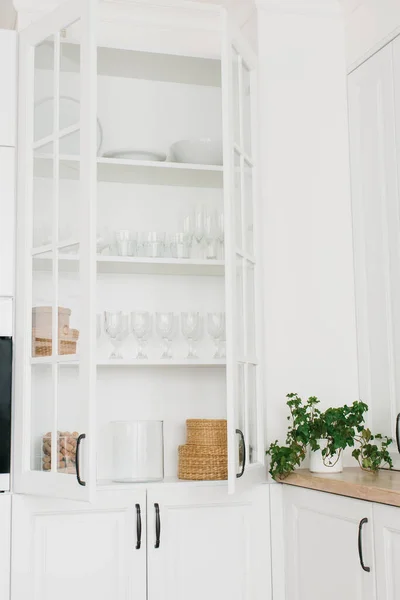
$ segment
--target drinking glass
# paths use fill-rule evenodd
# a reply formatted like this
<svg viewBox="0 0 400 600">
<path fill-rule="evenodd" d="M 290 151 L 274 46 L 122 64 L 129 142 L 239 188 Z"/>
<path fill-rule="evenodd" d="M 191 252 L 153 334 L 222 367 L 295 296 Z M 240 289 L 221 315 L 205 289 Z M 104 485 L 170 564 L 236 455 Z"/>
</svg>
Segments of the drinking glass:
<svg viewBox="0 0 400 600">
<path fill-rule="evenodd" d="M 191 252 L 192 241 L 189 235 L 185 233 L 178 233 L 170 235 L 170 248 L 172 258 L 188 259 L 190 258 Z"/>
<path fill-rule="evenodd" d="M 151 314 L 147 311 L 132 311 L 131 314 L 131 329 L 138 342 L 138 349 L 136 357 L 138 359 L 147 359 L 148 357 L 145 348 L 146 343 L 152 331 L 152 318 Z"/>
<path fill-rule="evenodd" d="M 118 256 L 135 256 L 137 252 L 137 235 L 128 230 L 116 230 L 115 235 Z"/>
<path fill-rule="evenodd" d="M 225 312 L 214 312 L 207 314 L 207 326 L 208 332 L 210 336 L 214 340 L 215 348 L 215 352 L 213 356 L 214 359 L 219 359 L 224 358 L 224 353 L 222 350 L 221 343 L 225 336 Z"/>
<path fill-rule="evenodd" d="M 205 214 L 204 207 L 200 206 L 201 207 L 196 207 L 194 214 L 194 224 L 193 233 L 197 243 L 199 258 L 203 258 L 203 242 L 204 236 Z"/>
<path fill-rule="evenodd" d="M 186 215 L 183 219 L 182 228 L 184 233 L 187 235 L 191 242 L 193 241 L 194 233 L 194 220 L 193 215 Z"/>
<path fill-rule="evenodd" d="M 224 260 L 224 228 L 225 226 L 224 213 L 220 212 L 217 212 L 216 219 L 217 229 L 216 236 L 220 246 L 220 258 Z"/>
<path fill-rule="evenodd" d="M 196 352 L 195 343 L 201 336 L 202 323 L 202 319 L 199 312 L 181 312 L 181 325 L 182 333 L 188 342 L 188 352 L 187 359 L 197 359 L 198 357 Z"/>
<path fill-rule="evenodd" d="M 104 321 L 105 331 L 109 338 L 114 348 L 109 357 L 111 359 L 122 359 L 123 357 L 119 350 L 120 347 L 123 341 L 129 334 L 129 328 L 128 315 L 120 311 L 104 311 Z"/>
<path fill-rule="evenodd" d="M 217 259 L 217 249 L 218 245 L 217 240 L 217 216 L 215 212 L 206 212 L 204 219 L 204 236 L 206 243 L 206 259 Z"/>
<path fill-rule="evenodd" d="M 165 248 L 165 244 L 166 234 L 162 232 L 148 232 L 143 234 L 142 232 L 140 241 L 142 246 L 143 252 L 144 257 L 153 258 L 159 258 L 164 256 Z"/>
<path fill-rule="evenodd" d="M 156 313 L 156 331 L 158 335 L 162 338 L 163 344 L 163 351 L 161 357 L 163 359 L 172 359 L 171 343 L 176 334 L 176 318 L 173 312 L 166 313 Z"/>
</svg>

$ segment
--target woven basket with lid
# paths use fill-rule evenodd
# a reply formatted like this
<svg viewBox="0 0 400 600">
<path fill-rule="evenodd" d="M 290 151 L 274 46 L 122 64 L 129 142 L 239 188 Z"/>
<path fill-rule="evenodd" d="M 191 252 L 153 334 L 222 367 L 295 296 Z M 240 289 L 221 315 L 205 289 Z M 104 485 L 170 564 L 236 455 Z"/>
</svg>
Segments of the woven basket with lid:
<svg viewBox="0 0 400 600">
<path fill-rule="evenodd" d="M 187 431 L 187 444 L 179 446 L 178 453 L 179 457 L 178 478 L 185 480 L 226 480 L 228 476 L 227 426 L 227 420 L 203 419 L 190 419 L 186 421 Z"/>
<path fill-rule="evenodd" d="M 205 419 L 189 419 L 186 421 L 187 433 L 187 439 L 186 443 L 189 445 L 208 446 L 227 446 L 227 420 Z"/>
</svg>

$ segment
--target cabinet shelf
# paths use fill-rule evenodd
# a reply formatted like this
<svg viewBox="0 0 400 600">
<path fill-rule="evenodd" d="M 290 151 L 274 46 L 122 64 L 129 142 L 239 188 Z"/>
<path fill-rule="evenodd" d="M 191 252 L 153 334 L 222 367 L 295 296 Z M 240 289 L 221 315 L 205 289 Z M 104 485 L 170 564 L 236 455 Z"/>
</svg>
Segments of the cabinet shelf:
<svg viewBox="0 0 400 600">
<path fill-rule="evenodd" d="M 97 157 L 97 175 L 98 181 L 125 183 L 195 187 L 221 188 L 223 184 L 223 166 L 189 164 L 169 162 L 146 161 Z M 77 156 L 69 155 L 60 155 L 60 179 L 79 180 L 80 164 Z M 49 154 L 35 153 L 35 177 L 48 178 L 53 178 L 53 157 Z"/>
<path fill-rule="evenodd" d="M 148 487 L 167 486 L 194 487 L 227 486 L 227 480 L 205 480 L 201 481 L 191 480 L 181 480 L 176 477 L 165 477 L 163 480 L 150 482 L 122 483 L 107 479 L 101 479 L 97 481 L 97 488 L 104 491 L 109 490 L 115 491 L 122 490 L 128 490 L 134 488 L 141 487 L 150 488 Z"/>
<path fill-rule="evenodd" d="M 155 367 L 167 368 L 178 367 L 198 368 L 200 367 L 207 368 L 226 367 L 226 359 L 200 359 L 174 359 L 166 360 L 160 359 L 156 360 L 122 359 L 100 359 L 97 363 L 97 368 L 130 367 L 142 368 Z M 79 355 L 62 355 L 57 357 L 56 363 L 74 366 L 79 366 Z M 37 357 L 31 358 L 31 365 L 52 364 L 53 358 L 50 356 L 46 357 Z"/>
<path fill-rule="evenodd" d="M 224 261 L 218 260 L 158 258 L 158 259 L 134 257 L 97 256 L 97 272 L 109 274 L 143 274 L 166 275 L 181 275 L 224 276 Z M 79 256 L 70 254 L 72 255 L 59 255 L 59 270 L 63 272 L 77 272 L 79 265 Z M 52 267 L 52 258 L 50 255 L 46 256 L 39 256 L 35 252 L 34 271 L 51 271 Z"/>
</svg>

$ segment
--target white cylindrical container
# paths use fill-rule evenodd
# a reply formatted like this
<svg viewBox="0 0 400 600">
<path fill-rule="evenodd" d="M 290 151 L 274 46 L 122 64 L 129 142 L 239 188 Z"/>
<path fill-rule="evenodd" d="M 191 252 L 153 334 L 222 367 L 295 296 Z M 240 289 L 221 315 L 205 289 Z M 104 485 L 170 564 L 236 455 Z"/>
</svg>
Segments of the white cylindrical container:
<svg viewBox="0 0 400 600">
<path fill-rule="evenodd" d="M 113 480 L 117 482 L 141 482 L 162 480 L 164 475 L 163 462 L 163 421 L 119 421 L 111 423 L 113 439 Z"/>
<path fill-rule="evenodd" d="M 314 451 L 310 451 L 310 463 L 309 468 L 310 472 L 317 473 L 323 473 L 327 474 L 340 473 L 343 471 L 343 451 L 341 450 L 335 455 L 324 459 L 322 455 L 322 451 L 326 446 L 328 442 L 324 439 L 320 439 L 318 442 L 320 446 L 320 450 Z"/>
</svg>

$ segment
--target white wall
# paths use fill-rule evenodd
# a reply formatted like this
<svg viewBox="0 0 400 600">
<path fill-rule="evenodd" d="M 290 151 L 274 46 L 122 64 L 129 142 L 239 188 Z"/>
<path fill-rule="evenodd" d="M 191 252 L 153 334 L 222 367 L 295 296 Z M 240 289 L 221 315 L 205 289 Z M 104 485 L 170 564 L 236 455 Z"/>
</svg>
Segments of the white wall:
<svg viewBox="0 0 400 600">
<path fill-rule="evenodd" d="M 275 2 L 270 3 L 266 0 L 259 12 L 260 100 L 261 112 L 264 231 L 266 326 L 266 355 L 265 359 L 268 443 L 279 437 L 282 441 L 287 427 L 285 397 L 288 392 L 297 392 L 304 396 L 317 395 L 327 406 L 358 400 L 355 314 L 348 147 L 345 50 L 343 22 L 334 2 L 326 2 L 326 13 L 320 7 L 314 12 L 310 2 L 297 1 L 295 15 L 290 9 L 277 11 Z M 300 14 L 303 3 L 306 11 Z"/>
<path fill-rule="evenodd" d="M 396 35 L 400 34 L 400 4 L 399 0 L 360 0 L 355 7 L 352 7 L 352 0 L 342 0 L 343 2 L 346 15 L 346 34 L 347 62 L 349 70 L 353 68 L 361 61 L 377 50 Z"/>
</svg>

